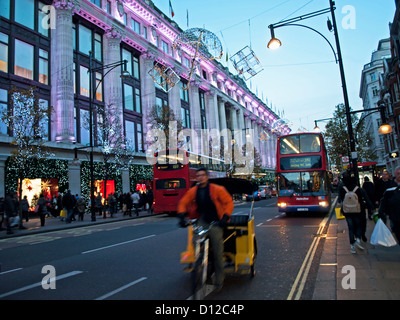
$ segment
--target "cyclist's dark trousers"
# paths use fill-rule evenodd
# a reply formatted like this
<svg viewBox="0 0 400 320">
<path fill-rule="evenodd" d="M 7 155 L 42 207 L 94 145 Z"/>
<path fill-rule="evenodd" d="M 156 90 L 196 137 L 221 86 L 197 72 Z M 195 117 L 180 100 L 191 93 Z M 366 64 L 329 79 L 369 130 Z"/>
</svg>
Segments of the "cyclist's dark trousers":
<svg viewBox="0 0 400 320">
<path fill-rule="evenodd" d="M 224 281 L 224 269 L 223 252 L 224 248 L 223 239 L 223 228 L 214 225 L 209 232 L 210 246 L 214 255 L 214 262 L 216 281 L 216 285 L 222 285 Z M 209 224 L 200 219 L 199 224 L 204 228 L 208 228 Z"/>
</svg>

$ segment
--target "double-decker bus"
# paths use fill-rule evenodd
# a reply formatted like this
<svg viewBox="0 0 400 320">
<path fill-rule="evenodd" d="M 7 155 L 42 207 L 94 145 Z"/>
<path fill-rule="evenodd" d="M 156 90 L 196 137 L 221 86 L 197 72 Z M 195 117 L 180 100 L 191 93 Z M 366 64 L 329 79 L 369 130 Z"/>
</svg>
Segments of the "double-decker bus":
<svg viewBox="0 0 400 320">
<path fill-rule="evenodd" d="M 327 153 L 322 135 L 318 133 L 300 133 L 281 136 L 278 138 L 277 159 L 277 168 L 278 202 L 279 211 L 289 214 L 293 214 L 297 212 L 328 212 L 331 204 L 331 194 L 330 175 L 328 171 L 328 164 Z"/>
<path fill-rule="evenodd" d="M 225 165 L 222 160 L 192 153 L 182 149 L 169 149 L 161 151 L 155 153 L 154 158 L 155 158 L 153 174 L 153 186 L 154 202 L 153 209 L 155 213 L 167 213 L 171 214 L 176 213 L 178 202 L 183 196 L 196 182 L 196 170 L 201 167 L 207 168 L 209 172 L 210 178 L 226 177 Z"/>
</svg>

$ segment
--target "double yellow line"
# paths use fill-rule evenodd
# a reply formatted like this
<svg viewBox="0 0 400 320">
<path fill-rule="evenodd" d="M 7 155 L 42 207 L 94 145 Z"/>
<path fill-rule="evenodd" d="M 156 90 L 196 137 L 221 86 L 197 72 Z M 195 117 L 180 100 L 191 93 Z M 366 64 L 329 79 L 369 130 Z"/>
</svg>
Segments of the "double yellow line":
<svg viewBox="0 0 400 320">
<path fill-rule="evenodd" d="M 333 203 L 329 212 L 329 213 L 323 220 L 320 224 L 317 233 L 314 237 L 313 241 L 309 249 L 297 276 L 289 294 L 286 300 L 300 300 L 303 291 L 306 283 L 313 260 L 321 238 L 326 237 L 326 233 L 323 233 L 331 215 L 334 208 L 336 204 L 337 198 L 336 198 Z"/>
</svg>

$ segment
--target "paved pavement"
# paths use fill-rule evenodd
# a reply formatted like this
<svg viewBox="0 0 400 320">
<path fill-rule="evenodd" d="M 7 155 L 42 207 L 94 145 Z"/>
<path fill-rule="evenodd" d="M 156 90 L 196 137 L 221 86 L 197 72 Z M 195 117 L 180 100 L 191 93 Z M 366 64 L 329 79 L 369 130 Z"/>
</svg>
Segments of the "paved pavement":
<svg viewBox="0 0 400 320">
<path fill-rule="evenodd" d="M 347 225 L 346 220 L 337 220 L 335 215 L 331 221 L 328 230 L 321 259 L 314 292 L 313 300 L 396 300 L 400 299 L 400 246 L 391 247 L 373 246 L 369 242 L 375 224 L 372 220 L 367 220 L 367 229 L 366 236 L 369 241 L 361 243 L 366 250 L 357 250 L 356 254 L 351 254 Z"/>
<path fill-rule="evenodd" d="M 367 220 L 367 234 L 368 242 L 363 244 L 365 250 L 357 250 L 357 254 L 351 254 L 350 249 L 347 224 L 345 220 L 338 220 L 334 216 L 329 224 L 321 258 L 314 291 L 313 300 L 400 300 L 400 246 L 388 248 L 370 245 L 369 240 L 375 225 L 373 221 Z M 39 219 L 35 217 L 24 223 L 25 229 L 13 228 L 13 235 L 7 235 L 5 229 L 0 232 L 0 239 L 14 237 L 70 228 L 82 227 L 91 225 L 151 216 L 148 211 L 141 211 L 138 217 L 134 214 L 130 217 L 118 212 L 113 218 L 96 216 L 96 221 L 92 222 L 89 215 L 84 215 L 84 221 L 74 221 L 68 224 L 52 217 L 46 218 L 45 226 L 41 228 Z"/>
</svg>

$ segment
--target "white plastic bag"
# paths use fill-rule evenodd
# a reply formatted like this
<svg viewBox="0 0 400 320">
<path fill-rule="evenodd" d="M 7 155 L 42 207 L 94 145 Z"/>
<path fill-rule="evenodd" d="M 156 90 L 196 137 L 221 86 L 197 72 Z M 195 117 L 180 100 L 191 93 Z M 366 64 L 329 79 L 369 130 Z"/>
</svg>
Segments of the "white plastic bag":
<svg viewBox="0 0 400 320">
<path fill-rule="evenodd" d="M 371 237 L 370 243 L 373 245 L 378 245 L 386 247 L 391 247 L 396 245 L 397 244 L 391 232 L 381 219 L 379 219 L 376 224 L 372 234 Z"/>
</svg>

